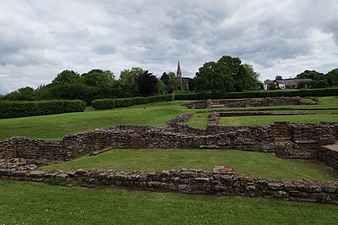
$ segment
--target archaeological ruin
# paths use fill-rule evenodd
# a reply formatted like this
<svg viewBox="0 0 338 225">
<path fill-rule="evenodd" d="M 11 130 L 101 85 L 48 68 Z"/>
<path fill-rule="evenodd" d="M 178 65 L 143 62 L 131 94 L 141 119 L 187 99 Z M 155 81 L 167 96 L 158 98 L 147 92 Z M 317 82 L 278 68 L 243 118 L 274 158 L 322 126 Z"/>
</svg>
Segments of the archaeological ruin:
<svg viewBox="0 0 338 225">
<path fill-rule="evenodd" d="M 259 178 L 251 178 L 221 167 L 216 168 L 211 172 L 197 170 L 163 171 L 154 173 L 138 172 L 128 174 L 119 172 L 98 170 L 80 170 L 73 172 L 57 170 L 46 171 L 39 168 L 40 165 L 70 160 L 89 153 L 96 155 L 111 149 L 129 148 L 133 149 L 146 148 L 189 148 L 212 149 L 230 149 L 271 153 L 281 158 L 288 159 L 316 159 L 338 170 L 338 151 L 336 143 L 338 136 L 338 122 L 309 123 L 305 124 L 286 122 L 277 122 L 267 125 L 245 126 L 218 126 L 219 117 L 232 116 L 281 115 L 309 114 L 305 112 L 286 112 L 255 110 L 245 110 L 217 110 L 212 112 L 209 117 L 209 122 L 206 129 L 193 128 L 187 125 L 187 121 L 197 112 L 181 115 L 167 122 L 165 126 L 160 127 L 133 125 L 122 125 L 88 131 L 64 136 L 61 141 L 50 141 L 21 137 L 13 137 L 0 142 L 0 178 L 44 182 L 52 178 L 60 178 L 73 185 L 95 186 L 95 184 L 146 190 L 171 191 L 196 194 L 229 195 L 238 195 L 242 196 L 276 198 L 284 200 L 289 200 L 338 204 L 338 182 L 324 182 L 304 180 L 296 181 L 282 181 Z M 244 100 L 233 105 L 232 100 L 228 102 L 218 102 L 228 106 L 241 104 L 253 106 Z M 298 98 L 281 98 L 281 102 L 290 105 L 290 100 L 300 102 Z M 274 98 L 259 100 L 260 104 L 264 104 Z M 200 107 L 194 104 L 186 107 Z"/>
</svg>

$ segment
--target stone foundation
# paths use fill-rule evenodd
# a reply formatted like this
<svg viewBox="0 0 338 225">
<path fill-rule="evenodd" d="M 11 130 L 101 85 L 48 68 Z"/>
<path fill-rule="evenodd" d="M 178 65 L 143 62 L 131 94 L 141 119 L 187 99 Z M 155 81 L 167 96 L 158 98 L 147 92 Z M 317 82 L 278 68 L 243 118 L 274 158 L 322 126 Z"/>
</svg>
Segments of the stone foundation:
<svg viewBox="0 0 338 225">
<path fill-rule="evenodd" d="M 284 181 L 256 178 L 251 178 L 239 173 L 219 171 L 207 172 L 200 170 L 173 170 L 150 173 L 144 172 L 135 172 L 130 174 L 121 172 L 98 170 L 78 170 L 74 172 L 67 172 L 59 170 L 51 170 L 47 171 L 39 170 L 20 170 L 0 169 L 0 178 L 11 179 L 21 181 L 29 181 L 53 183 L 57 183 L 70 186 L 77 185 L 89 187 L 107 186 L 108 187 L 121 187 L 131 189 L 171 192 L 177 192 L 189 194 L 215 195 L 222 196 L 236 196 L 259 197 L 279 199 L 289 201 L 297 201 L 321 203 L 338 204 L 338 182 L 325 182 L 304 180 L 288 181 Z"/>
<path fill-rule="evenodd" d="M 250 98 L 249 99 L 233 100 L 205 100 L 190 102 L 182 104 L 184 106 L 191 109 L 215 108 L 223 107 L 228 108 L 254 107 L 263 106 L 272 106 L 295 105 L 316 105 L 319 103 L 316 101 L 312 102 L 308 102 L 304 101 L 301 97 L 268 97 L 259 100 Z"/>
<path fill-rule="evenodd" d="M 319 159 L 324 162 L 328 165 L 336 169 L 338 169 L 338 142 L 337 142 L 333 145 L 322 146 L 319 151 Z"/>
<path fill-rule="evenodd" d="M 252 126 L 213 126 L 209 125 L 206 129 L 198 129 L 187 126 L 184 121 L 191 117 L 191 114 L 176 117 L 177 122 L 169 121 L 167 127 L 159 127 L 128 125 L 123 125 L 89 131 L 65 136 L 63 140 L 50 142 L 38 139 L 33 139 L 22 137 L 14 137 L 0 142 L 0 159 L 21 158 L 52 161 L 60 161 L 69 160 L 87 153 L 107 148 L 211 148 L 232 149 L 275 153 L 278 157 L 296 159 L 311 159 L 318 158 L 320 146 L 335 144 L 338 134 L 338 123 L 298 124 L 286 122 L 276 122 L 270 125 Z"/>
</svg>

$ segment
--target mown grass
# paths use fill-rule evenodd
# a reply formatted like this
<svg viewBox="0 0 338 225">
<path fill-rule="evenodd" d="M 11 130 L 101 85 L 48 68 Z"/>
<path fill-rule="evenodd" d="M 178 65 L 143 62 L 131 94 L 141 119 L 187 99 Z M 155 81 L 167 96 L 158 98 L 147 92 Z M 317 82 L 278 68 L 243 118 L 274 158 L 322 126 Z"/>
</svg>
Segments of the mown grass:
<svg viewBox="0 0 338 225">
<path fill-rule="evenodd" d="M 230 117 L 221 117 L 219 121 L 218 125 L 223 126 L 238 126 L 255 125 L 259 125 L 270 124 L 274 122 L 281 121 L 287 121 L 297 123 L 309 123 L 332 122 L 338 122 L 338 115 L 331 114 L 325 113 L 323 110 L 320 114 L 316 115 L 287 115 L 265 116 L 252 116 Z"/>
<path fill-rule="evenodd" d="M 332 225 L 338 222 L 337 206 L 305 203 L 287 202 L 255 198 L 235 197 L 195 196 L 179 194 L 105 189 L 100 190 L 81 188 L 55 187 L 39 183 L 19 182 L 0 180 L 0 224 L 54 225 L 64 224 L 75 225 L 112 225 L 133 224 L 138 225 L 165 224 L 169 225 L 200 224 L 226 224 L 230 225 L 261 224 L 311 224 Z"/>
<path fill-rule="evenodd" d="M 178 115 L 191 111 L 180 105 L 182 103 L 178 101 L 176 102 L 166 102 L 135 106 L 124 108 L 118 108 L 110 110 L 90 110 L 85 112 L 61 114 L 20 118 L 4 119 L 0 119 L 0 140 L 2 140 L 14 136 L 23 136 L 33 138 L 40 138 L 48 140 L 59 140 L 65 135 L 97 128 L 109 127 L 110 126 L 122 124 L 145 125 L 150 125 L 159 126 Z"/>
<path fill-rule="evenodd" d="M 210 113 L 195 113 L 192 118 L 187 121 L 187 125 L 188 125 L 194 128 L 200 128 L 205 129 L 207 126 L 209 119 L 209 117 Z"/>
<path fill-rule="evenodd" d="M 165 122 L 181 114 L 196 111 L 209 111 L 210 109 L 199 110 L 189 109 L 180 105 L 183 101 L 175 101 L 173 102 L 165 102 L 148 104 L 122 108 L 118 108 L 110 110 L 102 110 L 98 111 L 89 110 L 85 112 L 50 115 L 30 117 L 6 119 L 0 119 L 0 140 L 15 136 L 23 136 L 33 138 L 41 138 L 47 140 L 59 140 L 65 135 L 97 128 L 101 128 L 111 126 L 122 124 L 147 125 L 152 125 L 157 126 L 165 124 Z M 338 97 L 332 96 L 334 97 L 324 97 L 320 98 L 323 104 L 316 107 L 329 107 L 338 106 Z M 206 121 L 204 118 L 204 122 L 198 122 L 201 128 Z M 293 107 L 303 107 L 301 106 L 290 106 Z"/>
<path fill-rule="evenodd" d="M 264 116 L 251 116 L 225 117 L 221 117 L 218 125 L 223 126 L 236 126 L 257 125 L 261 125 L 268 124 L 279 121 L 288 121 L 296 123 L 308 123 L 331 122 L 338 122 L 338 114 L 331 114 L 338 112 L 338 110 L 282 110 L 281 112 L 295 112 L 299 111 L 302 112 L 306 112 L 317 113 L 314 115 L 292 115 Z M 314 107 L 338 107 L 338 96 L 332 96 L 330 97 L 324 97 L 320 98 L 321 102 L 320 105 L 305 105 L 283 106 L 259 107 L 251 107 L 245 108 L 249 110 L 251 109 L 266 108 L 278 108 L 293 107 L 297 108 Z M 207 126 L 209 113 L 196 113 L 188 122 L 187 124 L 192 127 L 197 128 L 201 128 L 205 129 Z"/>
<path fill-rule="evenodd" d="M 112 169 L 118 171 L 130 172 L 135 171 L 148 171 L 152 172 L 157 171 L 173 169 L 192 168 L 197 168 L 209 171 L 216 165 L 234 166 L 234 171 L 243 173 L 248 176 L 255 177 L 261 177 L 273 179 L 301 179 L 324 180 L 338 180 L 338 171 L 331 168 L 327 167 L 320 163 L 315 161 L 306 161 L 302 162 L 290 161 L 278 158 L 271 154 L 257 152 L 253 152 L 230 150 L 212 150 L 190 149 L 115 149 L 96 156 L 84 156 L 70 161 L 43 167 L 47 169 L 57 169 L 70 170 L 99 168 L 102 169 Z"/>
</svg>

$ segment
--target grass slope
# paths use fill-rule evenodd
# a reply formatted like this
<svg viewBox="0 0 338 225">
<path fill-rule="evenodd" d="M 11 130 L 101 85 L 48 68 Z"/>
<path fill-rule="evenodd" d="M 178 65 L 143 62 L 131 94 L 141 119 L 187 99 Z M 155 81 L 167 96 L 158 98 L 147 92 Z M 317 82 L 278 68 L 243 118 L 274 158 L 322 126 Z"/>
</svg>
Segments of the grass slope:
<svg viewBox="0 0 338 225">
<path fill-rule="evenodd" d="M 108 225 L 135 224 L 139 225 L 164 224 L 172 225 L 203 224 L 226 224 L 230 225 L 267 224 L 319 224 L 323 225 L 336 224 L 338 220 L 337 206 L 305 203 L 285 202 L 275 200 L 253 199 L 242 197 L 225 197 L 195 196 L 178 194 L 104 189 L 100 190 L 81 188 L 75 188 L 57 187 L 36 183 L 0 180 L 0 224 L 53 225 L 65 224 L 74 225 Z"/>
<path fill-rule="evenodd" d="M 248 176 L 255 177 L 261 177 L 275 179 L 302 179 L 325 180 L 338 180 L 338 171 L 325 166 L 318 162 L 312 161 L 300 162 L 290 161 L 278 158 L 272 154 L 231 150 L 172 149 L 168 150 L 158 150 L 144 149 L 140 150 L 132 149 L 115 149 L 96 156 L 84 156 L 71 161 L 56 164 L 44 167 L 47 169 L 52 169 L 75 170 L 80 168 L 87 169 L 97 168 L 128 172 L 137 171 L 158 171 L 171 169 L 194 168 L 198 168 L 210 171 L 216 165 L 222 165 L 233 166 L 235 171 L 243 173 Z"/>
</svg>

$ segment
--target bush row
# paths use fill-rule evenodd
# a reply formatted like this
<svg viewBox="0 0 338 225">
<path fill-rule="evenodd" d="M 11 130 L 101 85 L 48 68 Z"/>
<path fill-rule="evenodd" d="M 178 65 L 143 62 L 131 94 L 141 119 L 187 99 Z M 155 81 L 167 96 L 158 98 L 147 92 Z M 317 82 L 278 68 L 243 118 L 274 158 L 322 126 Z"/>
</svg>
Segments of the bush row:
<svg viewBox="0 0 338 225">
<path fill-rule="evenodd" d="M 247 98 L 255 98 L 274 97 L 289 96 L 287 97 L 298 96 L 302 97 L 311 96 L 334 96 L 334 95 L 338 96 L 338 88 L 325 88 L 321 89 L 298 89 L 286 90 L 264 91 L 259 91 L 239 92 L 235 92 L 213 93 L 205 93 L 183 94 L 178 94 L 174 96 L 174 100 L 192 100 L 213 99 L 224 99 Z"/>
<path fill-rule="evenodd" d="M 118 107 L 124 107 L 141 104 L 145 104 L 154 102 L 167 101 L 172 101 L 173 99 L 172 95 L 158 95 L 160 96 L 140 97 L 125 98 L 109 99 L 99 99 L 92 101 L 92 104 L 95 109 L 110 109 Z"/>
<path fill-rule="evenodd" d="M 0 101 L 0 118 L 8 118 L 21 117 L 32 116 L 52 114 L 56 114 L 70 112 L 79 112 L 84 111 L 86 105 L 84 101 L 80 100 L 52 100 L 48 101 Z"/>
</svg>

